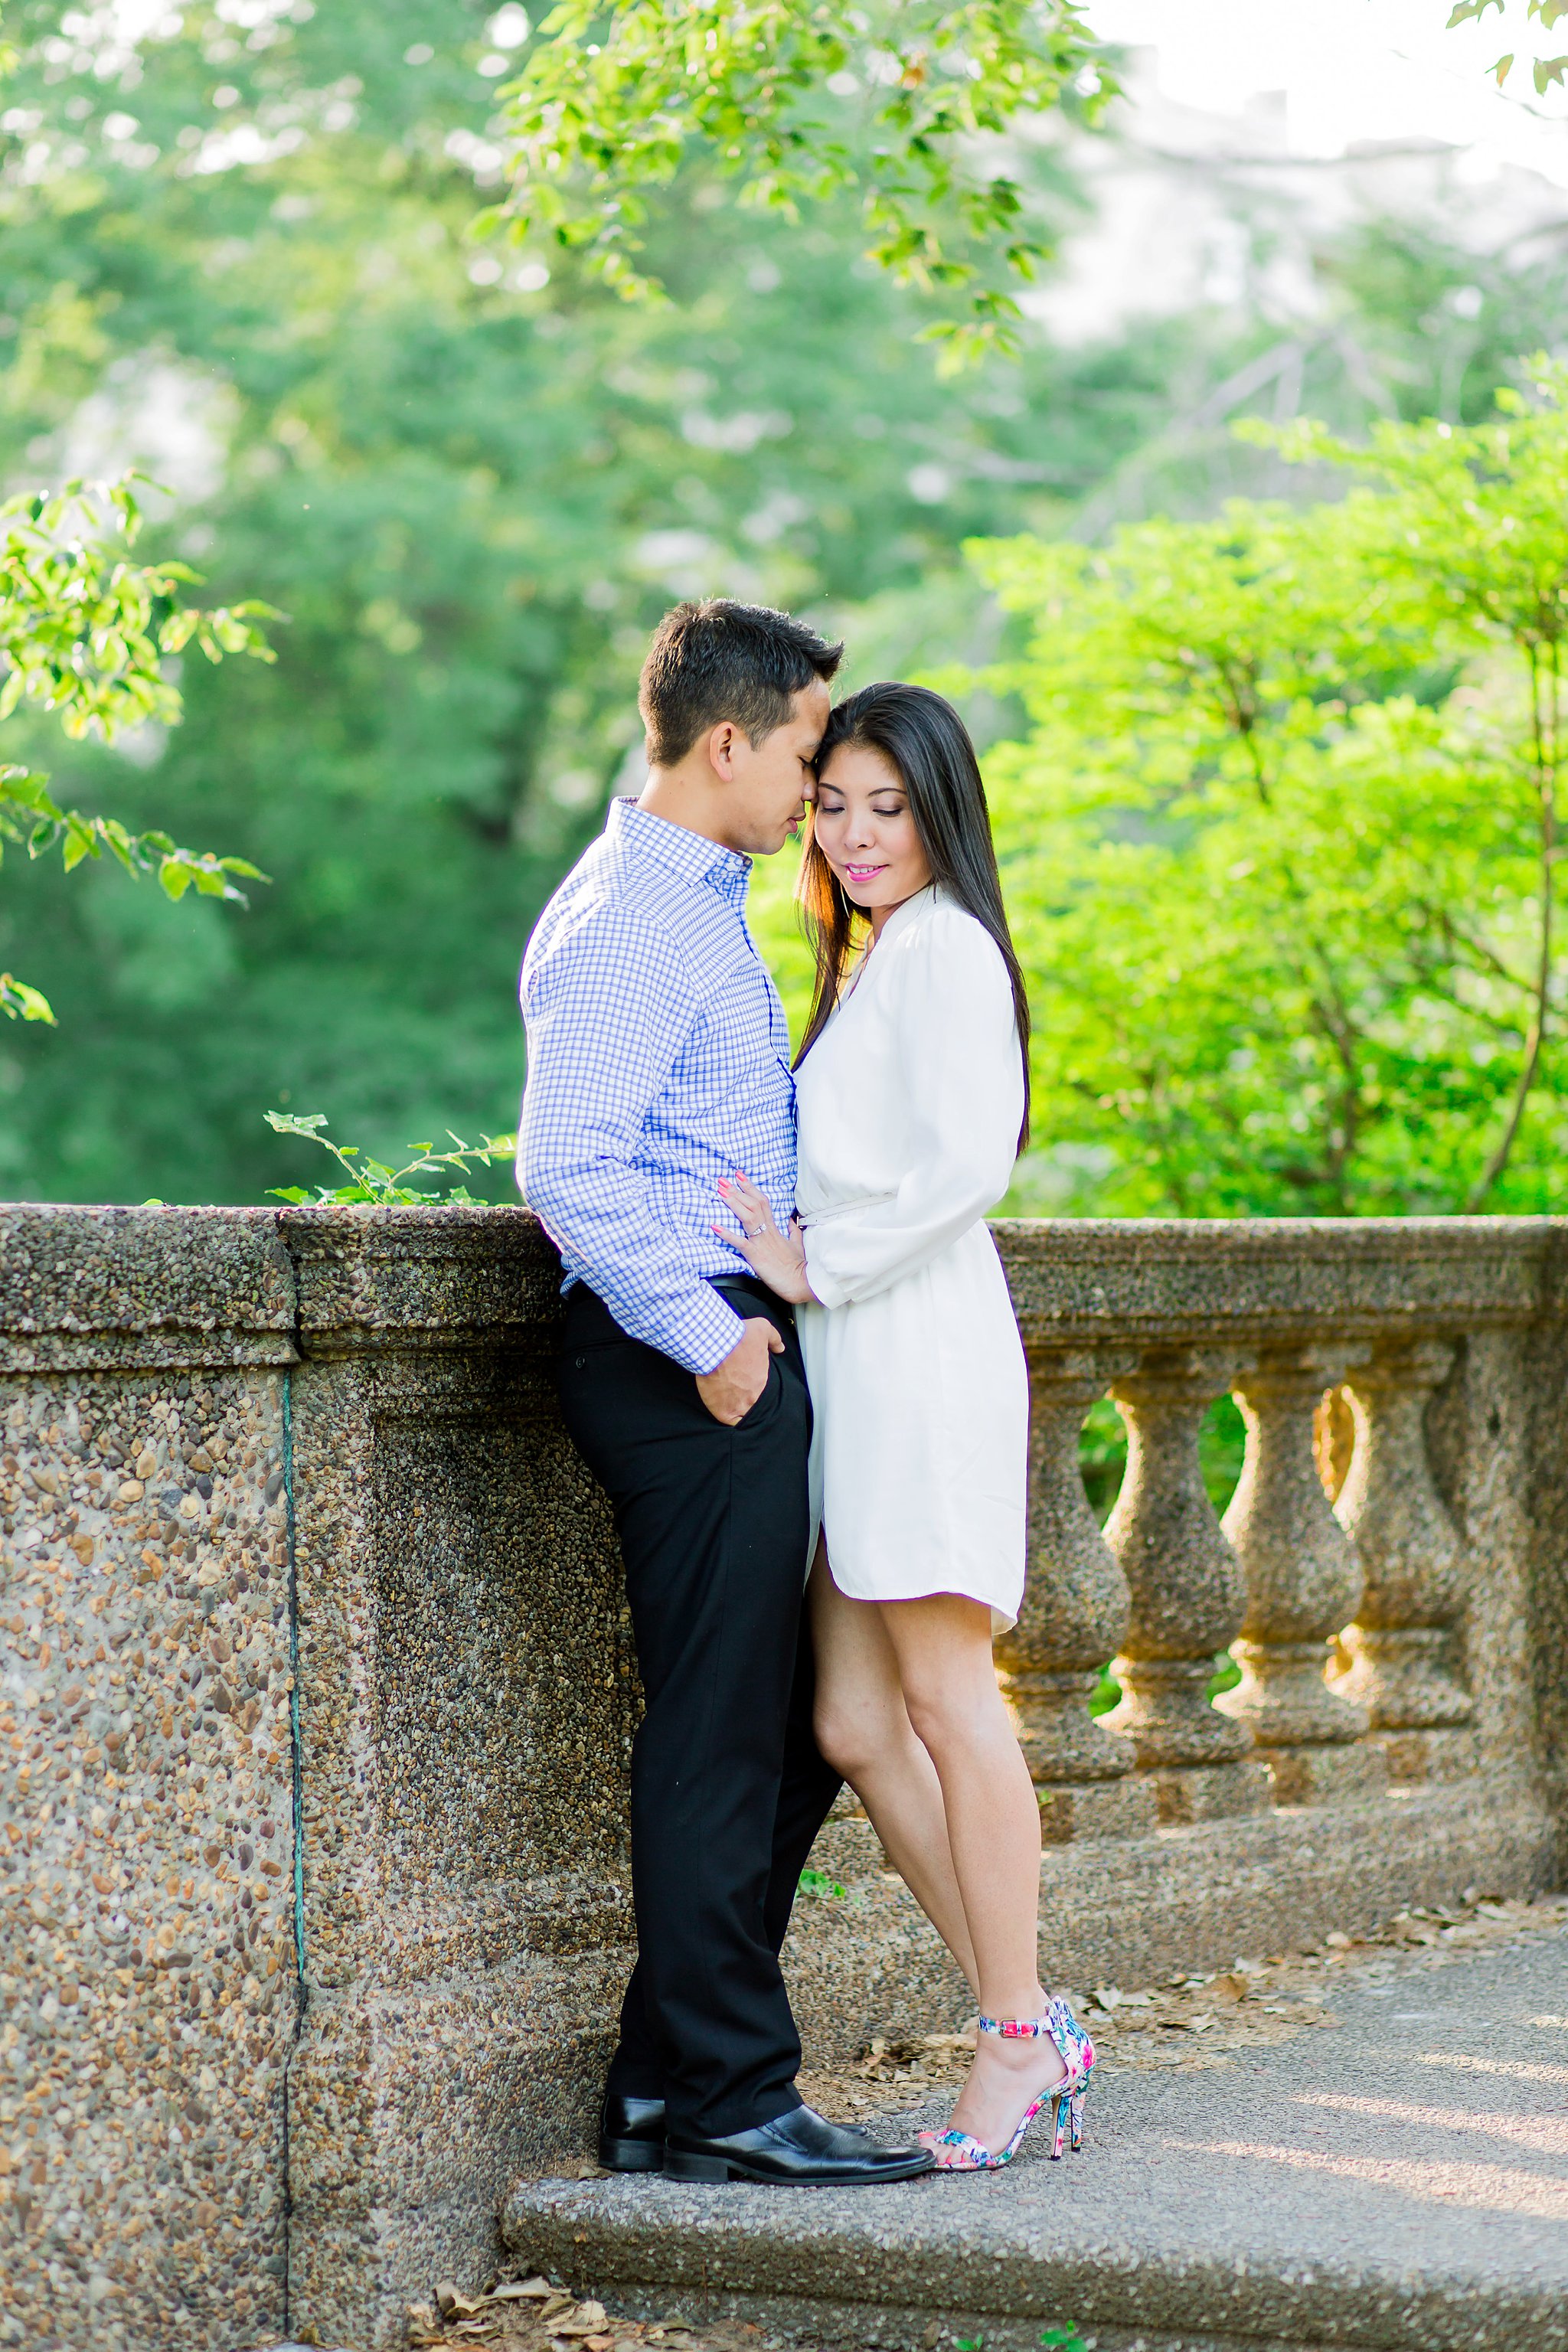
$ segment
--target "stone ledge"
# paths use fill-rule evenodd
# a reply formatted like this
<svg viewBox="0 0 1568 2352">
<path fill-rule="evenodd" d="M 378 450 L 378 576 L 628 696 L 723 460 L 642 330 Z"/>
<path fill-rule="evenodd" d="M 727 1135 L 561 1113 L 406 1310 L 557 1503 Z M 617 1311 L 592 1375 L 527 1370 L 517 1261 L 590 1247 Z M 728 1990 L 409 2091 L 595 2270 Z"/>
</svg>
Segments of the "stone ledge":
<svg viewBox="0 0 1568 2352">
<path fill-rule="evenodd" d="M 508 2200 L 501 2228 L 515 2257 L 630 2306 L 657 2288 L 667 2314 L 678 2291 L 692 2319 L 716 2309 L 835 2341 L 917 2352 L 931 2322 L 1007 2352 L 1033 2352 L 1044 2326 L 1073 2325 L 1102 2347 L 1180 2352 L 1562 2352 L 1568 2340 L 1568 2173 L 1559 2086 L 1530 2071 L 1552 2051 L 1537 2014 L 1559 2006 L 1568 1940 L 1559 1934 L 1436 1969 L 1412 1969 L 1384 1988 L 1335 1987 L 1339 2030 L 1304 2034 L 1241 2063 L 1176 2074 L 1119 2072 L 1110 2057 L 1091 2088 L 1085 2153 L 1055 2166 L 1035 2152 L 997 2175 L 849 2191 L 695 2187 L 633 2179 L 523 2183 Z M 889 2124 L 890 2133 L 941 2121 L 939 2103 Z"/>
<path fill-rule="evenodd" d="M 458 1349 L 551 1349 L 559 1322 L 559 1260 L 534 1216 L 522 1207 L 334 1208 L 307 1210 L 93 1207 L 21 1204 L 0 1209 L 0 1370 L 43 1371 L 164 1366 L 287 1365 L 298 1360 L 296 1337 L 307 1354 L 325 1356 Z"/>
<path fill-rule="evenodd" d="M 521 1207 L 359 1208 L 288 1210 L 279 1223 L 298 1273 L 301 1343 L 310 1356 L 374 1355 L 388 1349 L 521 1347 L 536 1351 L 553 1345 L 559 1316 L 559 1259 L 533 1214 Z"/>
<path fill-rule="evenodd" d="M 269 1210 L 66 1207 L 27 1204 L 0 1210 L 0 1371 L 285 1365 L 294 1362 L 295 1284 L 292 1265 L 279 1237 L 277 1213 Z"/>
<path fill-rule="evenodd" d="M 15 1206 L 0 1210 L 0 1325 L 22 1370 L 132 1359 L 135 1347 L 162 1349 L 135 1360 L 177 1362 L 181 1348 L 201 1348 L 200 1361 L 286 1361 L 296 1317 L 313 1353 L 552 1343 L 559 1314 L 557 1255 L 525 1207 L 234 1209 Z M 1511 1328 L 1562 1313 L 1568 1292 L 1568 1219 L 1498 1217 L 1367 1220 L 994 1220 L 994 1226 L 1026 1340 L 1035 1346 L 1248 1344 L 1292 1336 L 1356 1340 L 1414 1332 Z"/>
<path fill-rule="evenodd" d="M 1458 1332 L 1520 1325 L 1561 1310 L 1568 1244 L 1568 1219 L 1499 1217 L 1379 1220 L 996 1220 L 992 1223 L 1026 1343 L 1075 1347 L 1103 1341 L 1212 1346 L 1302 1337 L 1342 1340 L 1436 1330 Z"/>
<path fill-rule="evenodd" d="M 1038 2352 L 1043 2331 L 1076 2317 L 1096 2352 L 1560 2352 L 1568 2336 L 1554 2327 L 1553 2294 L 1500 2288 L 1487 2291 L 1487 2321 L 1476 2322 L 1465 2286 L 1434 2281 L 1430 2301 L 1402 2333 L 1373 2336 L 1364 2333 L 1255 2334 L 1237 2311 L 1237 2328 L 1182 2321 L 1171 2327 L 1138 2316 L 1120 2325 L 1083 2318 L 1085 2305 L 1103 2300 L 1092 2247 L 1082 2261 L 1055 2265 L 1041 2278 L 1039 2307 L 1026 2316 L 983 2303 L 941 2298 L 944 2346 L 959 2339 L 984 2346 L 984 2352 Z M 809 2346 L 853 2346 L 857 2352 L 914 2352 L 928 2346 L 932 2305 L 891 2300 L 858 2303 L 825 2294 L 729 2292 L 711 2273 L 705 2282 L 694 2273 L 650 2287 L 607 2284 L 584 2265 L 592 2235 L 573 2247 L 574 2262 L 554 2262 L 530 2242 L 525 2262 L 574 2278 L 610 2306 L 615 2315 L 668 2322 L 674 2308 L 707 2320 L 728 2318 L 756 2327 L 771 2339 L 800 2337 Z M 1465 2316 L 1457 2331 L 1429 2333 L 1425 2311 L 1464 2298 Z M 1163 2301 L 1168 2283 L 1145 2261 L 1128 2278 Z M 1383 2281 L 1357 2276 L 1344 2282 L 1351 2300 L 1360 2289 L 1376 2296 Z M 1215 2274 L 1213 2302 L 1219 2303 L 1227 2282 L 1221 2269 Z M 905 2294 L 918 2292 L 919 2278 L 904 2282 Z M 816 2258 L 815 2250 L 800 2265 L 805 2273 Z M 1190 2278 L 1181 2284 L 1195 2290 L 1204 2282 Z M 1131 2308 L 1142 2309 L 1138 2294 L 1131 2294 Z"/>
</svg>

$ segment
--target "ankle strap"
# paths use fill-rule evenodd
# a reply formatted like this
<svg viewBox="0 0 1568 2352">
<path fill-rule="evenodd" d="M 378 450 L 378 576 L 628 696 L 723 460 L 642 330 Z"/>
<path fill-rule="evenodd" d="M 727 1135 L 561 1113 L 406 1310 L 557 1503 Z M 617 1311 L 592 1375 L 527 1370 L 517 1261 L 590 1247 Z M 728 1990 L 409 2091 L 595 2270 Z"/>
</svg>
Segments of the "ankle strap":
<svg viewBox="0 0 1568 2352">
<path fill-rule="evenodd" d="M 979 2031 L 1005 2038 L 1030 2038 L 1049 2037 L 1051 2031 L 1049 2018 L 1020 2020 L 996 2020 L 982 2015 L 978 2021 Z"/>
</svg>

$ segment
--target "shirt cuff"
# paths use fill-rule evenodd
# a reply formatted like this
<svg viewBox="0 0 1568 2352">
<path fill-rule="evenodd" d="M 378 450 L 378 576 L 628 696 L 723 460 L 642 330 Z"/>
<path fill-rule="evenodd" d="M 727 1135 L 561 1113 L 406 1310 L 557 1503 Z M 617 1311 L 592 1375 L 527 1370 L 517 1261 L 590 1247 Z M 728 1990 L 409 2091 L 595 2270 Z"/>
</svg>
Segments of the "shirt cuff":
<svg viewBox="0 0 1568 2352">
<path fill-rule="evenodd" d="M 705 1283 L 700 1286 L 707 1297 L 694 1302 L 689 1318 L 684 1318 L 680 1347 L 669 1350 L 689 1371 L 700 1376 L 715 1370 L 741 1340 L 744 1322 L 717 1292 Z"/>
</svg>

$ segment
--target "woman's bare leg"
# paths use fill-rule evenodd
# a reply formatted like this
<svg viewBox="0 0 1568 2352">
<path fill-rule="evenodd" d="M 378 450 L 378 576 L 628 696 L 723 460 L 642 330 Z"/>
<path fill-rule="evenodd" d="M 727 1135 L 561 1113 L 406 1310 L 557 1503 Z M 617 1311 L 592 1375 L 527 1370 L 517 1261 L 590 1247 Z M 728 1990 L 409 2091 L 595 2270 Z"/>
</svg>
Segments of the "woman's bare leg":
<svg viewBox="0 0 1568 2352">
<path fill-rule="evenodd" d="M 1037 1799 L 994 1677 L 989 1609 L 961 1595 L 945 1594 L 876 1605 L 896 1662 L 899 1685 L 912 1730 L 932 1762 L 940 1783 L 949 1848 L 974 1958 L 976 1990 L 982 2012 L 996 2019 L 1039 2019 L 1047 2004 L 1038 1980 L 1037 1930 L 1041 1845 Z M 994 2152 L 1004 2147 L 1033 2098 L 1066 2072 L 1060 2056 L 1048 2040 L 984 2037 L 952 2121 Z"/>
<path fill-rule="evenodd" d="M 878 1604 L 849 1600 L 833 1584 L 825 1550 L 819 1547 L 809 1590 L 816 1673 L 816 1730 L 821 1752 L 855 1790 L 894 1865 L 944 1941 L 979 1999 L 974 1952 L 951 1853 L 942 1790 L 930 1753 L 914 1733 L 900 1688 L 896 1656 Z"/>
</svg>

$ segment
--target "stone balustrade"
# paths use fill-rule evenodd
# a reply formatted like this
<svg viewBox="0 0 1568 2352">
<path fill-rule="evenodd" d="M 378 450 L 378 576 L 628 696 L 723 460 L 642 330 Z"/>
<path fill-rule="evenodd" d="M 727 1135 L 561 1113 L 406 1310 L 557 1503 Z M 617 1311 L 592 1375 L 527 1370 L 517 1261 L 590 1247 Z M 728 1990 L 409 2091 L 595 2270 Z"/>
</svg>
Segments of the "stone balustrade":
<svg viewBox="0 0 1568 2352">
<path fill-rule="evenodd" d="M 0 2341 L 116 2352 L 228 2347 L 281 2331 L 400 2344 L 404 2302 L 487 2269 L 511 2180 L 583 2152 L 631 1942 L 623 1787 L 637 1696 L 608 1511 L 558 1423 L 550 1370 L 559 1319 L 553 1255 L 524 1211 L 232 1211 L 22 1209 L 0 1212 L 0 1754 L 5 1759 L 0 1923 Z M 1030 1562 L 1025 1609 L 997 1661 L 1043 1805 L 1042 1967 L 1054 1982 L 1135 1981 L 1363 1926 L 1407 1904 L 1561 1882 L 1568 1748 L 1568 1228 L 1553 1220 L 998 1224 L 1032 1374 Z M 785 1958 L 810 2045 L 841 2055 L 872 2032 L 956 2022 L 964 1989 L 848 1801 L 820 1841 L 827 1892 L 803 1895 Z M 1128 1470 L 1103 1534 L 1077 1470 L 1084 1414 L 1109 1394 L 1127 1423 Z M 1199 1475 L 1202 1416 L 1227 1391 L 1246 1417 L 1247 1461 L 1222 1523 Z M 1096 1718 L 1089 1701 L 1112 1659 L 1121 1702 Z M 1229 1649 L 1241 1680 L 1211 1701 L 1216 1656 Z"/>
<path fill-rule="evenodd" d="M 1530 1393 L 1527 1358 L 1551 1323 L 1561 1232 L 1551 1220 L 1403 1220 L 1350 1225 L 1328 1221 L 998 1226 L 1030 1360 L 1035 1424 L 1029 1594 L 1024 1619 L 998 1652 L 1037 1781 L 1087 1825 L 1082 1793 L 1116 1777 L 1146 1781 L 1165 1826 L 1352 1796 L 1542 1760 L 1530 1748 L 1479 1747 L 1464 1660 L 1468 1623 L 1487 1601 L 1487 1574 L 1521 1570 L 1507 1551 L 1489 1562 L 1478 1527 L 1467 1546 L 1439 1485 L 1439 1465 L 1464 1517 L 1471 1481 L 1521 1496 L 1509 1441 L 1542 1466 L 1550 1457 L 1551 1400 Z M 1103 1537 L 1096 1532 L 1076 1471 L 1075 1425 L 1095 1396 L 1114 1396 L 1128 1428 L 1127 1475 Z M 1199 1466 L 1198 1430 L 1207 1406 L 1230 1390 L 1248 1430 L 1244 1468 L 1222 1524 L 1210 1505 Z M 1122 1703 L 1097 1726 L 1088 1721 L 1085 1668 L 1066 1701 L 1062 1678 L 1086 1652 L 1079 1626 L 1090 1590 L 1100 1645 L 1112 1632 Z M 1354 1415 L 1349 1468 L 1331 1498 L 1314 1445 L 1315 1423 L 1337 1390 Z M 1448 1422 L 1464 1417 L 1439 1462 L 1427 1429 L 1434 1396 L 1452 1391 Z M 1240 1684 L 1210 1702 L 1215 1656 L 1228 1648 L 1240 1668 Z M 1521 1685 L 1495 1698 L 1517 1722 Z M 1520 1597 L 1510 1585 L 1494 1596 L 1512 1618 Z M 1489 1376 L 1499 1392 L 1482 1407 L 1479 1383 Z"/>
</svg>

